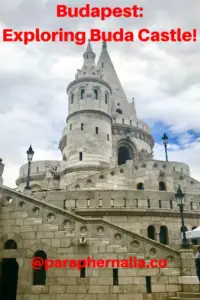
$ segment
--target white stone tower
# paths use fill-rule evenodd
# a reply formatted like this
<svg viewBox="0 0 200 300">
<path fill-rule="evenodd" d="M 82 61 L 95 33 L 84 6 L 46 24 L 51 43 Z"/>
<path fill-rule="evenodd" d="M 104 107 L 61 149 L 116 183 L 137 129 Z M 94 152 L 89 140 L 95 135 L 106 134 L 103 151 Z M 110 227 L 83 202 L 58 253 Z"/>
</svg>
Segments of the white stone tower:
<svg viewBox="0 0 200 300">
<path fill-rule="evenodd" d="M 95 64 L 95 54 L 92 49 L 91 45 L 89 40 L 86 51 L 83 56 L 84 58 L 84 62 L 81 70 L 78 70 L 74 81 L 69 84 L 67 88 L 68 100 L 68 115 L 60 144 L 60 148 L 62 152 L 64 164 L 63 162 L 61 185 L 65 185 L 75 179 L 99 171 L 112 165 L 112 123 L 111 112 L 112 108 L 111 97 L 112 90 L 110 85 L 105 81 L 103 79 L 102 71 L 97 68 Z"/>
</svg>

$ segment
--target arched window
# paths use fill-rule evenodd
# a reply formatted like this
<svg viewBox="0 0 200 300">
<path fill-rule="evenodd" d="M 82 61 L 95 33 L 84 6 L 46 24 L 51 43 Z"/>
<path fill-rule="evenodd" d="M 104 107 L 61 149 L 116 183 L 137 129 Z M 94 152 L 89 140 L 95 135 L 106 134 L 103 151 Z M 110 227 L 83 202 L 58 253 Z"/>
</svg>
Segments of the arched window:
<svg viewBox="0 0 200 300">
<path fill-rule="evenodd" d="M 160 239 L 160 243 L 165 244 L 163 245 L 168 245 L 169 243 L 168 232 L 168 228 L 165 226 L 161 226 L 160 229 L 160 233 L 159 235 Z"/>
<path fill-rule="evenodd" d="M 74 94 L 72 92 L 71 97 L 71 104 L 73 104 L 74 100 Z"/>
<path fill-rule="evenodd" d="M 119 114 L 122 114 L 123 113 L 121 109 L 119 108 L 115 111 Z"/>
<path fill-rule="evenodd" d="M 156 234 L 155 227 L 153 225 L 149 225 L 151 226 L 148 226 L 147 230 L 148 238 L 153 239 L 151 240 L 156 240 L 155 236 L 156 238 Z"/>
<path fill-rule="evenodd" d="M 126 164 L 126 161 L 131 159 L 131 154 L 129 150 L 126 146 L 121 146 L 118 150 L 118 165 Z"/>
<path fill-rule="evenodd" d="M 8 240 L 4 243 L 4 250 L 13 250 L 17 249 L 17 244 L 14 240 L 10 239 Z"/>
<path fill-rule="evenodd" d="M 144 190 L 144 184 L 142 183 L 138 183 L 137 185 L 137 189 L 140 190 Z"/>
<path fill-rule="evenodd" d="M 159 191 L 166 191 L 166 186 L 165 182 L 161 181 L 160 183 L 159 181 Z"/>
<path fill-rule="evenodd" d="M 105 93 L 105 103 L 108 104 L 108 93 Z"/>
<path fill-rule="evenodd" d="M 41 250 L 39 250 L 35 252 L 34 256 L 35 260 L 37 257 L 39 262 L 40 259 L 40 262 L 44 262 L 40 269 L 34 269 L 33 272 L 33 285 L 45 285 L 46 281 L 46 275 L 45 264 L 45 260 L 47 260 L 47 256 L 45 252 Z"/>
<path fill-rule="evenodd" d="M 85 91 L 86 90 L 82 89 L 81 90 L 80 96 L 81 100 L 85 98 Z"/>
<path fill-rule="evenodd" d="M 94 99 L 97 100 L 99 99 L 99 93 L 97 89 L 95 89 L 94 92 Z"/>
<path fill-rule="evenodd" d="M 191 239 L 192 244 L 194 245 L 198 245 L 198 240 L 196 239 Z M 196 226 L 193 226 L 192 229 L 193 230 L 197 228 Z"/>
</svg>

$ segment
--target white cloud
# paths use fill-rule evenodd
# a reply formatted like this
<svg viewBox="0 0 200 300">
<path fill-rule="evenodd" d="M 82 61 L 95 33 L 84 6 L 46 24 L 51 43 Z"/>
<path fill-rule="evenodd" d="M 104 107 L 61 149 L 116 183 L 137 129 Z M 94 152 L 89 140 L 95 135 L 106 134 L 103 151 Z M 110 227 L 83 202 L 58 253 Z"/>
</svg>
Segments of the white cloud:
<svg viewBox="0 0 200 300">
<path fill-rule="evenodd" d="M 52 159 L 60 156 L 59 150 L 55 150 L 52 146 L 56 142 L 58 144 L 68 111 L 67 102 L 66 88 L 70 81 L 74 80 L 76 69 L 82 67 L 82 55 L 86 46 L 77 46 L 72 43 L 58 43 L 42 44 L 36 43 L 25 46 L 19 44 L 1 43 L 0 52 L 0 91 L 1 95 L 0 116 L 0 155 L 5 162 L 4 181 L 6 185 L 13 186 L 18 174 L 19 167 L 26 162 L 26 151 L 31 143 L 36 151 L 35 159 Z M 174 43 L 159 44 L 134 42 L 128 44 L 112 43 L 108 45 L 109 52 L 129 99 L 135 97 L 137 113 L 140 118 L 149 120 L 152 124 L 157 121 L 163 121 L 169 126 L 174 134 L 181 134 L 180 142 L 188 148 L 183 150 L 177 145 L 168 145 L 171 150 L 168 158 L 190 164 L 193 175 L 200 180 L 199 147 L 198 140 L 194 143 L 187 131 L 192 130 L 200 132 L 200 69 L 198 63 L 200 56 L 198 43 Z M 108 20 L 103 23 L 96 19 L 83 20 L 79 19 L 59 19 L 55 17 L 55 6 L 59 1 L 45 0 L 41 1 L 13 0 L 0 5 L 0 30 L 11 27 L 24 30 L 39 27 L 57 31 L 61 26 L 67 30 L 75 30 L 84 29 L 88 32 L 93 27 L 109 30 L 116 30 L 122 26 L 127 30 L 137 30 L 143 27 L 150 27 L 154 29 L 167 29 L 178 26 L 188 30 L 199 26 L 199 18 L 200 2 L 195 0 L 191 3 L 177 0 L 177 8 L 180 2 L 180 10 L 174 10 L 174 1 L 170 0 L 166 2 L 156 0 L 150 1 L 137 1 L 145 7 L 144 19 L 138 20 L 129 19 Z M 164 158 L 164 154 L 156 144 L 155 151 L 157 159 Z M 98 57 L 101 45 L 95 43 L 93 47 Z M 72 4 L 82 6 L 87 2 L 75 0 Z M 112 6 L 122 6 L 121 1 L 117 0 Z M 95 5 L 103 6 L 102 1 L 96 0 Z M 123 6 L 132 5 L 132 1 L 128 0 Z"/>
</svg>

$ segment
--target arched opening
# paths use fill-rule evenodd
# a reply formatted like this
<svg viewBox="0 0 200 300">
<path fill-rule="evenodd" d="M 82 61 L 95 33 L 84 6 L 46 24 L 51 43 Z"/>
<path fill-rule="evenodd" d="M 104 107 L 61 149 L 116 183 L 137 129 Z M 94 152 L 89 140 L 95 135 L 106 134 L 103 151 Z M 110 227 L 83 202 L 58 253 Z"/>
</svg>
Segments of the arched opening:
<svg viewBox="0 0 200 300">
<path fill-rule="evenodd" d="M 127 147 L 123 146 L 121 146 L 118 150 L 118 165 L 121 165 L 126 163 L 126 161 L 131 159 L 131 156 L 129 151 Z"/>
<path fill-rule="evenodd" d="M 16 250 L 17 248 L 17 244 L 14 240 L 10 239 L 8 240 L 4 243 L 4 250 Z"/>
<path fill-rule="evenodd" d="M 3 259 L 1 263 L 1 267 L 0 290 L 0 299 L 7 300 L 16 300 L 17 289 L 18 275 L 19 266 L 15 258 L 5 258 L 7 259 Z"/>
<path fill-rule="evenodd" d="M 166 191 L 166 186 L 165 182 L 161 181 L 160 183 L 159 181 L 159 191 Z"/>
<path fill-rule="evenodd" d="M 196 239 L 191 239 L 192 244 L 194 245 L 198 245 L 198 240 Z M 197 228 L 196 226 L 193 226 L 192 229 L 193 230 Z"/>
<path fill-rule="evenodd" d="M 153 239 L 151 240 L 156 240 L 155 236 L 156 238 L 156 234 L 155 227 L 153 225 L 149 225 L 151 226 L 148 226 L 147 230 L 148 238 Z"/>
<path fill-rule="evenodd" d="M 34 269 L 33 272 L 33 285 L 45 285 L 46 281 L 46 275 L 45 264 L 45 260 L 47 260 L 47 256 L 45 252 L 41 250 L 35 251 L 34 258 L 38 258 L 38 261 L 43 262 L 44 262 L 40 269 Z"/>
<path fill-rule="evenodd" d="M 94 91 L 94 99 L 97 100 L 98 100 L 99 96 L 98 90 L 96 88 Z"/>
<path fill-rule="evenodd" d="M 81 96 L 80 94 L 81 100 L 85 98 L 85 90 L 83 89 L 81 89 Z"/>
<path fill-rule="evenodd" d="M 121 109 L 119 108 L 117 110 L 116 108 L 116 112 L 119 114 L 122 114 L 123 113 Z"/>
<path fill-rule="evenodd" d="M 161 243 L 165 245 L 168 245 L 169 243 L 168 232 L 168 228 L 165 226 L 161 226 L 160 229 L 160 235 L 159 233 L 160 243 Z"/>
<path fill-rule="evenodd" d="M 137 189 L 140 190 L 144 190 L 144 184 L 142 183 L 138 183 L 137 185 Z"/>
</svg>

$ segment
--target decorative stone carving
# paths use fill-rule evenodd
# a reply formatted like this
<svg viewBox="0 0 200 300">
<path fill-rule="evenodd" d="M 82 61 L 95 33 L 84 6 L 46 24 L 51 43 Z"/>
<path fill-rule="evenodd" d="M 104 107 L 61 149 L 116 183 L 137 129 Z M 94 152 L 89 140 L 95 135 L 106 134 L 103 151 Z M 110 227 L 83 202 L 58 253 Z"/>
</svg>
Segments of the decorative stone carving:
<svg viewBox="0 0 200 300">
<path fill-rule="evenodd" d="M 32 211 L 37 215 L 39 214 L 40 210 L 38 207 L 34 207 Z"/>
<path fill-rule="evenodd" d="M 120 242 L 122 238 L 122 235 L 118 233 L 114 235 L 114 237 L 115 241 Z"/>
<path fill-rule="evenodd" d="M 49 223 L 51 223 L 55 221 L 55 215 L 52 213 L 50 213 L 47 215 L 47 219 Z"/>
<path fill-rule="evenodd" d="M 97 232 L 100 236 L 101 235 L 104 233 L 104 227 L 102 226 L 98 226 L 97 228 Z"/>
<path fill-rule="evenodd" d="M 131 242 L 131 245 L 133 249 L 139 249 L 140 248 L 140 244 L 139 241 L 135 240 Z"/>
<path fill-rule="evenodd" d="M 154 248 L 151 248 L 149 252 L 150 256 L 156 256 L 157 252 L 158 251 Z"/>
<path fill-rule="evenodd" d="M 69 220 L 65 220 L 63 223 L 65 229 L 67 229 L 71 227 L 71 221 Z"/>
<path fill-rule="evenodd" d="M 85 235 L 85 233 L 86 235 L 88 230 L 86 226 L 82 226 L 80 229 L 81 234 Z"/>
</svg>

